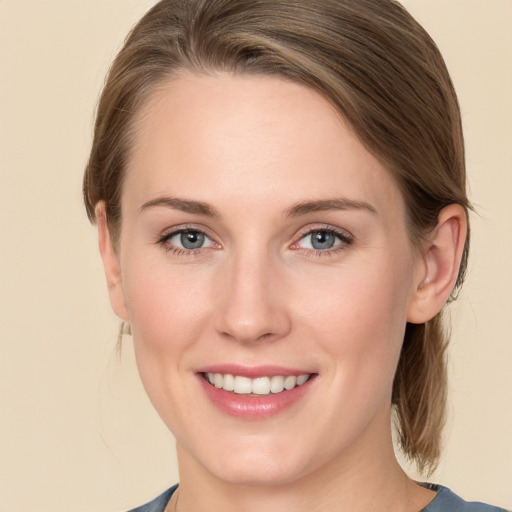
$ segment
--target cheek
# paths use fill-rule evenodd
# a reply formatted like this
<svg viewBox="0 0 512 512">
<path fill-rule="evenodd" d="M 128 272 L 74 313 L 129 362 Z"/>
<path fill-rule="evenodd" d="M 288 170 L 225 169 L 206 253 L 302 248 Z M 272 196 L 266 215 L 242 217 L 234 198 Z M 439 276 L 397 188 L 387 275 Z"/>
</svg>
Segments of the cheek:
<svg viewBox="0 0 512 512">
<path fill-rule="evenodd" d="M 197 347 L 204 338 L 210 315 L 208 309 L 212 304 L 207 278 L 199 272 L 195 272 L 185 266 L 181 268 L 138 258 L 134 256 L 124 264 L 125 276 L 123 281 L 128 314 L 131 324 L 135 354 L 141 380 L 152 403 L 166 424 L 176 433 L 181 420 L 177 420 L 181 411 L 186 410 L 183 398 L 192 395 L 192 391 L 184 392 L 183 387 L 189 385 L 186 377 L 188 372 L 194 365 L 193 355 L 198 351 Z"/>
<path fill-rule="evenodd" d="M 360 272 L 353 268 L 347 273 L 340 273 L 336 279 L 327 280 L 322 293 L 316 292 L 303 297 L 302 311 L 308 315 L 304 320 L 304 329 L 310 329 L 309 333 L 317 340 L 314 347 L 318 360 L 324 359 L 327 353 L 329 362 L 324 374 L 328 387 L 332 390 L 333 418 L 326 436 L 341 443 L 340 448 L 354 440 L 378 417 L 386 426 L 389 422 L 392 387 L 402 345 L 406 322 L 407 285 L 403 278 L 390 262 L 390 266 L 366 267 Z"/>
<path fill-rule="evenodd" d="M 182 267 L 176 267 L 154 264 L 146 265 L 147 271 L 134 270 L 140 267 L 135 259 L 132 264 L 126 265 L 126 277 L 123 282 L 128 313 L 132 326 L 132 330 L 136 343 L 144 343 L 145 349 L 159 352 L 170 349 L 176 351 L 190 343 L 191 339 L 197 338 L 197 333 L 200 326 L 197 320 L 207 314 L 207 309 L 209 292 L 208 279 L 204 272 L 200 272 Z"/>
<path fill-rule="evenodd" d="M 390 258 L 380 260 L 371 265 L 351 266 L 325 276 L 317 275 L 313 281 L 315 286 L 306 288 L 301 294 L 295 309 L 302 312 L 298 321 L 304 328 L 315 332 L 315 337 L 319 342 L 318 350 L 328 351 L 344 374 L 339 377 L 351 379 L 355 382 L 363 378 L 379 381 L 383 379 L 392 380 L 401 349 L 406 323 L 407 304 L 409 293 L 410 264 L 404 257 L 402 261 Z"/>
</svg>

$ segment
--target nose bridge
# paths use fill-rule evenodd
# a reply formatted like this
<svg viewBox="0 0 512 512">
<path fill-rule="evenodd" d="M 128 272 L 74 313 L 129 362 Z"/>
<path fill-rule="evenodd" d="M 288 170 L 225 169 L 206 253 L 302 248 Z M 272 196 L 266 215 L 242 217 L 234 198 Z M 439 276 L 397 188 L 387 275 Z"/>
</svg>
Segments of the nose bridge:
<svg viewBox="0 0 512 512">
<path fill-rule="evenodd" d="M 221 304 L 218 310 L 217 329 L 220 333 L 227 335 L 241 342 L 248 342 L 260 340 L 264 338 L 275 338 L 285 335 L 291 327 L 283 295 L 283 290 L 280 286 L 281 279 L 277 261 L 267 248 L 255 246 L 242 249 L 233 253 L 228 259 L 223 275 Z"/>
</svg>

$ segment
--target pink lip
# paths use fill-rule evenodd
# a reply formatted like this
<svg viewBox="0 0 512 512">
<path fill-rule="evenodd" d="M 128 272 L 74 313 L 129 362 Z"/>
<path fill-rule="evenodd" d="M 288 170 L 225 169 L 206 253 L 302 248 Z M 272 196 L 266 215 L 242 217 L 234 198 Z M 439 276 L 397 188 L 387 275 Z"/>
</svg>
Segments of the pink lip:
<svg viewBox="0 0 512 512">
<path fill-rule="evenodd" d="M 234 364 L 218 364 L 197 369 L 198 373 L 215 373 L 236 375 L 250 378 L 254 378 L 268 376 L 284 376 L 295 375 L 297 376 L 306 374 L 315 373 L 310 370 L 277 366 L 275 365 L 251 366 L 246 366 Z"/>
<path fill-rule="evenodd" d="M 217 388 L 209 383 L 204 377 L 202 373 L 198 373 L 197 376 L 201 386 L 207 397 L 217 408 L 231 416 L 250 420 L 263 419 L 277 415 L 295 404 L 308 393 L 316 379 L 317 375 L 312 375 L 307 382 L 290 390 L 275 394 L 261 395 L 243 395 Z M 255 377 L 264 375 L 268 376 L 273 375 L 299 375 L 307 373 L 302 370 L 296 373 L 292 372 L 281 373 L 273 371 L 269 373 L 263 372 L 258 368 Z M 215 371 L 211 373 L 229 373 L 238 375 L 249 376 L 246 372 L 241 373 L 226 371 Z"/>
</svg>

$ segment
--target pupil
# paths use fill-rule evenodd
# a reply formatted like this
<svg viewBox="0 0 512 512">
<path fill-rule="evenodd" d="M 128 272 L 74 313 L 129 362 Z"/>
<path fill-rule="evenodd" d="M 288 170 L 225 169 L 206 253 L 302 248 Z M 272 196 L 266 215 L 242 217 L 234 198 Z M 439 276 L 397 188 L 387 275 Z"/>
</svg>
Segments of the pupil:
<svg viewBox="0 0 512 512">
<path fill-rule="evenodd" d="M 198 232 L 189 231 L 181 233 L 181 239 L 181 243 L 185 249 L 195 249 L 199 248 L 203 245 L 204 241 L 204 234 Z"/>
<path fill-rule="evenodd" d="M 331 233 L 324 231 L 317 231 L 312 234 L 312 245 L 314 249 L 329 249 L 333 247 L 335 243 L 335 236 Z"/>
</svg>

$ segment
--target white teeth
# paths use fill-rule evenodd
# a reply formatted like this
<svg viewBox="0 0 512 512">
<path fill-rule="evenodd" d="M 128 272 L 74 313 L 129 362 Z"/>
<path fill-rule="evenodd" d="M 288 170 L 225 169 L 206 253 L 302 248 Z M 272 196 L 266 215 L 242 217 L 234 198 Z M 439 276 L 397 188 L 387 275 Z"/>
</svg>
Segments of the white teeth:
<svg viewBox="0 0 512 512">
<path fill-rule="evenodd" d="M 233 375 L 227 374 L 225 376 L 224 374 L 223 385 L 223 389 L 227 391 L 233 391 L 234 389 L 234 384 L 235 380 Z"/>
<path fill-rule="evenodd" d="M 310 375 L 305 374 L 297 377 L 297 379 L 296 384 L 299 386 L 303 384 L 308 380 L 309 376 Z"/>
<path fill-rule="evenodd" d="M 213 385 L 217 388 L 221 388 L 227 391 L 232 391 L 237 394 L 248 394 L 267 395 L 271 393 L 279 393 L 285 390 L 290 390 L 297 386 L 303 385 L 309 378 L 311 374 L 304 374 L 297 376 L 283 376 L 261 377 L 253 379 L 242 376 L 234 376 L 230 374 L 210 373 L 205 374 L 209 383 Z"/>
<path fill-rule="evenodd" d="M 288 390 L 292 389 L 296 386 L 297 380 L 298 379 L 294 376 L 287 376 L 284 380 L 284 386 L 286 390 Z"/>
<path fill-rule="evenodd" d="M 222 388 L 223 386 L 223 376 L 220 374 L 215 374 L 214 377 L 214 384 L 216 388 Z"/>
<path fill-rule="evenodd" d="M 255 394 L 261 395 L 265 395 L 269 394 L 271 389 L 270 382 L 270 378 L 268 377 L 263 377 L 259 378 L 253 379 L 252 384 L 252 392 Z"/>
<path fill-rule="evenodd" d="M 251 379 L 246 377 L 240 376 L 235 376 L 234 381 L 234 392 L 238 394 L 248 394 L 252 393 L 252 383 Z"/>
<path fill-rule="evenodd" d="M 270 389 L 272 393 L 278 393 L 283 391 L 284 389 L 284 377 L 280 376 L 273 376 L 271 379 Z"/>
</svg>

